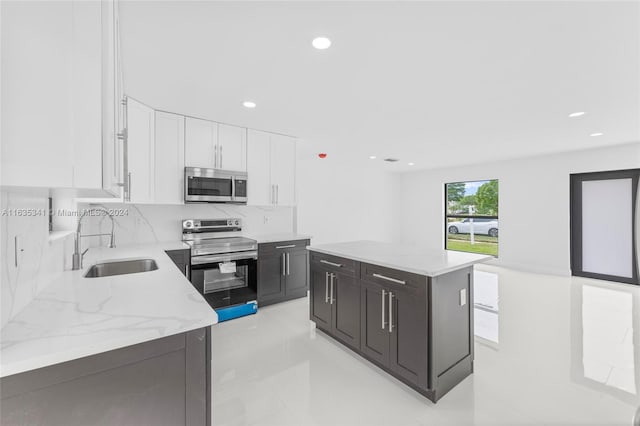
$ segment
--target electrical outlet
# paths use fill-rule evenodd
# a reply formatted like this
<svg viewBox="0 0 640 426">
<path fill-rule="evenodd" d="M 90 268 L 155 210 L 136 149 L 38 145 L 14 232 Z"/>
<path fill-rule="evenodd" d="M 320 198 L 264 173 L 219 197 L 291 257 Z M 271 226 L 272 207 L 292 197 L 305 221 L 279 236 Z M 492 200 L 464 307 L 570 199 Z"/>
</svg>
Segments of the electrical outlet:
<svg viewBox="0 0 640 426">
<path fill-rule="evenodd" d="M 263 224 L 268 224 L 269 222 L 269 217 L 265 215 L 264 217 L 263 215 Z"/>
<path fill-rule="evenodd" d="M 460 306 L 465 306 L 467 302 L 467 290 L 465 289 L 461 289 L 460 292 L 460 300 L 459 302 Z"/>
</svg>

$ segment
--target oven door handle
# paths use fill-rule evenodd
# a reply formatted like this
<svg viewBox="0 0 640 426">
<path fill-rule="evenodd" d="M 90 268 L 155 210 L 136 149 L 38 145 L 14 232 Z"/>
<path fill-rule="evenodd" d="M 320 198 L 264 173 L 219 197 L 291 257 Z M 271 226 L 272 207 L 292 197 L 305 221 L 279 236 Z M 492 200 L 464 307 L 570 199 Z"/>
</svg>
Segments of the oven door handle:
<svg viewBox="0 0 640 426">
<path fill-rule="evenodd" d="M 213 255 L 193 256 L 191 259 L 191 265 L 199 265 L 203 264 L 225 262 L 238 260 L 253 259 L 257 259 L 258 256 L 257 251 L 248 251 L 248 252 L 225 254 Z"/>
</svg>

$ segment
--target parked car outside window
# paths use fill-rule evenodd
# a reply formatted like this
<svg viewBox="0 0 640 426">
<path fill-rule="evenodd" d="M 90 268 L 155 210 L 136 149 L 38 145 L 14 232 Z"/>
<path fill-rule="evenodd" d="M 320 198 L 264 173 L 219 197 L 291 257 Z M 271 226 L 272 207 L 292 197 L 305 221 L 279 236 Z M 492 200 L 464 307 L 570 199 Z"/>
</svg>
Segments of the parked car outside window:
<svg viewBox="0 0 640 426">
<path fill-rule="evenodd" d="M 481 234 L 493 237 L 498 237 L 498 220 L 494 219 L 488 219 L 477 218 L 473 219 L 466 219 L 460 221 L 448 223 L 448 233 L 453 234 L 466 234 L 470 233 L 471 227 L 471 221 L 473 220 L 473 224 L 474 234 Z"/>
</svg>

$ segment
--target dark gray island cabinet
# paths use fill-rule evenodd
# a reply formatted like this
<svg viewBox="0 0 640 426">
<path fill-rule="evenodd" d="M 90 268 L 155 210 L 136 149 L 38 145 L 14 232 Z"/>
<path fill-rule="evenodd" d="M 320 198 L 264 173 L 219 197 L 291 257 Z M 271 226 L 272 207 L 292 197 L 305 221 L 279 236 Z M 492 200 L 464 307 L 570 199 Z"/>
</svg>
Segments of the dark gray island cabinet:
<svg viewBox="0 0 640 426">
<path fill-rule="evenodd" d="M 339 341 L 431 400 L 435 402 L 473 372 L 473 265 L 490 257 L 463 253 L 421 252 L 417 249 L 373 242 L 355 242 L 310 247 L 310 318 L 320 330 Z"/>
<path fill-rule="evenodd" d="M 70 426 L 103 425 L 168 425 L 206 426 L 211 424 L 211 327 L 206 327 L 74 360 L 0 378 L 2 392 L 0 421 L 1 425 L 51 425 Z"/>
</svg>

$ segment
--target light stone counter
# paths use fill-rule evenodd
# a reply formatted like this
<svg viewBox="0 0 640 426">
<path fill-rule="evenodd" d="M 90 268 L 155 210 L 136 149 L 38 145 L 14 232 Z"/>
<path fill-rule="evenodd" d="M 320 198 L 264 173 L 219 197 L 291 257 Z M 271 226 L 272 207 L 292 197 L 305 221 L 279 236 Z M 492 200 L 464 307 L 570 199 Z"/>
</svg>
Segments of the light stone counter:
<svg viewBox="0 0 640 426">
<path fill-rule="evenodd" d="M 354 241 L 341 243 L 316 245 L 309 246 L 307 250 L 346 258 L 358 261 L 432 277 L 445 274 L 463 268 L 492 259 L 492 256 L 445 250 L 435 250 L 417 246 L 371 241 Z"/>
<path fill-rule="evenodd" d="M 165 250 L 189 248 L 180 242 L 167 242 L 110 249 L 102 248 L 90 249 L 85 256 L 83 269 L 78 271 L 66 271 L 57 279 L 50 284 L 29 304 L 0 330 L 0 377 L 7 376 L 136 344 L 217 324 L 217 315 L 166 254 Z M 154 271 L 99 278 L 84 278 L 85 271 L 99 261 L 150 257 L 156 261 L 158 269 Z"/>
<path fill-rule="evenodd" d="M 255 239 L 258 243 L 269 243 L 283 241 L 294 241 L 310 239 L 313 238 L 309 235 L 300 234 L 292 233 L 274 233 L 272 234 L 267 234 L 247 235 L 248 239 L 249 238 Z"/>
</svg>

